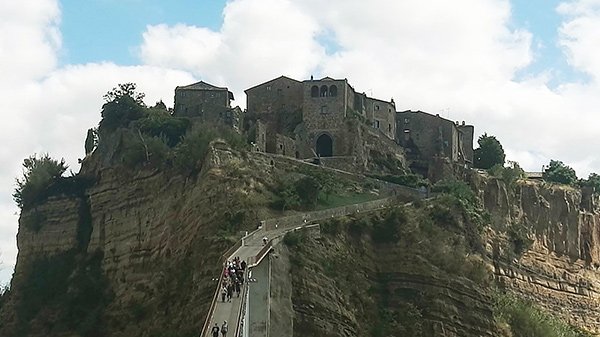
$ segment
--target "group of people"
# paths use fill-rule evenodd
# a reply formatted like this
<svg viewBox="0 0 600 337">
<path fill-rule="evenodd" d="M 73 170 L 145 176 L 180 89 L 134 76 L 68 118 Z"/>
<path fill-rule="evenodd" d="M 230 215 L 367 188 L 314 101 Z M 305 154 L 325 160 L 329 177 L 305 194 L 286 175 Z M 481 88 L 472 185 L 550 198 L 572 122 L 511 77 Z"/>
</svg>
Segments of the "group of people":
<svg viewBox="0 0 600 337">
<path fill-rule="evenodd" d="M 221 332 L 222 336 L 222 337 L 226 337 L 227 331 L 228 333 L 228 328 L 227 321 L 224 321 L 221 327 L 219 329 L 218 323 L 215 323 L 215 324 L 211 330 L 212 336 L 215 337 L 219 337 L 219 332 Z"/>
<path fill-rule="evenodd" d="M 224 269 L 224 282 L 223 286 L 221 290 L 221 298 L 222 302 L 231 302 L 231 298 L 233 297 L 234 290 L 238 297 L 239 297 L 244 280 L 244 272 L 246 268 L 246 261 L 240 261 L 240 257 L 235 257 L 232 261 L 228 261 Z"/>
</svg>

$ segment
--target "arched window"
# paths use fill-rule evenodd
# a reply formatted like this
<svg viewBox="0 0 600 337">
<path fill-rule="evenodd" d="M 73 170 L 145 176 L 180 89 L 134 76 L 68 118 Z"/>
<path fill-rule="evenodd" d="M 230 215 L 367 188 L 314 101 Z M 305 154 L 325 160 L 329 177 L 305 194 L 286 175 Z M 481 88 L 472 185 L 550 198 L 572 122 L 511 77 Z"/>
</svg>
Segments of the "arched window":
<svg viewBox="0 0 600 337">
<path fill-rule="evenodd" d="M 324 86 L 321 86 L 320 91 L 320 97 L 327 97 L 328 95 L 328 87 L 326 85 L 322 85 Z"/>
<path fill-rule="evenodd" d="M 311 97 L 318 97 L 319 95 L 319 90 L 318 86 L 312 86 L 311 91 Z"/>
<path fill-rule="evenodd" d="M 329 89 L 329 96 L 333 97 L 337 96 L 337 86 L 333 85 L 331 85 Z"/>
</svg>

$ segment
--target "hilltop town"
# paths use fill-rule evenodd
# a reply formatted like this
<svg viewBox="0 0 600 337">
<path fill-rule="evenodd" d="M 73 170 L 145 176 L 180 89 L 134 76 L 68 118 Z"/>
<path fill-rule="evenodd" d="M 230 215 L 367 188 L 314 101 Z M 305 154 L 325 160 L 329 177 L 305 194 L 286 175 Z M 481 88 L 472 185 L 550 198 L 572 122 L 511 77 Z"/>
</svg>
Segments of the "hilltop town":
<svg viewBox="0 0 600 337">
<path fill-rule="evenodd" d="M 238 107 L 232 107 L 233 93 L 226 87 L 218 87 L 202 81 L 184 86 L 178 86 L 175 90 L 174 116 L 185 117 L 226 124 L 241 132 L 246 132 L 253 144 L 254 150 L 302 159 L 317 158 L 325 166 L 355 171 L 366 171 L 370 166 L 387 161 L 397 161 L 413 171 L 436 181 L 444 166 L 470 167 L 473 162 L 474 126 L 448 120 L 439 116 L 420 111 L 397 111 L 394 99 L 389 101 L 370 97 L 363 93 L 357 92 L 347 79 L 334 79 L 330 77 L 300 81 L 285 76 L 281 76 L 245 90 L 247 110 L 243 111 Z"/>
</svg>

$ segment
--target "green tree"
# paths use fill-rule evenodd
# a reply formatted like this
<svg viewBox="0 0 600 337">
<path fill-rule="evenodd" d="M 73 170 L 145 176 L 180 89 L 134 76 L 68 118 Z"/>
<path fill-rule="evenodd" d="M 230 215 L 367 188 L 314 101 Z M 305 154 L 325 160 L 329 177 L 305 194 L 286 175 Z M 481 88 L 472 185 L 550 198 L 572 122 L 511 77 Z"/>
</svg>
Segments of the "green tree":
<svg viewBox="0 0 600 337">
<path fill-rule="evenodd" d="M 68 167 L 63 158 L 60 161 L 52 159 L 48 154 L 42 154 L 39 158 L 34 154 L 24 160 L 23 164 L 24 170 L 22 179 L 16 178 L 16 184 L 17 186 L 13 194 L 13 198 L 20 208 L 26 208 L 43 198 L 46 191 L 53 181 L 61 177 Z"/>
<path fill-rule="evenodd" d="M 312 208 L 316 205 L 319 194 L 323 186 L 314 178 L 310 176 L 306 176 L 296 181 L 295 186 L 296 191 L 301 203 L 306 207 Z"/>
<path fill-rule="evenodd" d="M 134 83 L 126 83 L 122 84 L 118 84 L 118 86 L 107 92 L 103 97 L 107 103 L 113 102 L 117 102 L 125 97 L 132 98 L 136 103 L 140 105 L 145 106 L 143 100 L 146 94 L 136 92 L 137 85 Z"/>
<path fill-rule="evenodd" d="M 499 164 L 503 165 L 505 161 L 505 154 L 502 146 L 495 136 L 489 136 L 485 133 L 479 137 L 478 141 L 479 147 L 474 150 L 474 167 L 484 169 L 489 169 L 495 165 Z"/>
<path fill-rule="evenodd" d="M 575 170 L 562 162 L 563 161 L 551 160 L 548 166 L 544 171 L 542 176 L 545 181 L 554 182 L 563 184 L 572 185 L 577 182 L 577 178 Z"/>
<path fill-rule="evenodd" d="M 102 107 L 102 119 L 99 126 L 99 130 L 114 130 L 120 127 L 126 127 L 132 121 L 137 120 L 143 117 L 147 114 L 146 107 L 143 101 L 145 94 L 136 92 L 136 85 L 133 83 L 126 83 L 124 84 L 119 84 L 118 87 L 114 88 L 103 96 L 106 102 Z"/>
<path fill-rule="evenodd" d="M 600 175 L 599 175 L 595 173 L 590 173 L 587 180 L 582 180 L 581 183 L 582 186 L 588 186 L 593 187 L 596 193 L 600 193 Z"/>
</svg>

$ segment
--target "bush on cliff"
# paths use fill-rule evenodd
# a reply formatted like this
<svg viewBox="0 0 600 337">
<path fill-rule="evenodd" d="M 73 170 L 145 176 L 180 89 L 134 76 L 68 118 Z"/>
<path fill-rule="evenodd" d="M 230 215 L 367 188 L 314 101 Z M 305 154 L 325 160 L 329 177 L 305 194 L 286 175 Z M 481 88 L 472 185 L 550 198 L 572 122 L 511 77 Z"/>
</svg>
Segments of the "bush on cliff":
<svg viewBox="0 0 600 337">
<path fill-rule="evenodd" d="M 13 195 L 13 199 L 21 209 L 25 209 L 42 200 L 46 197 L 47 190 L 53 182 L 59 179 L 66 170 L 67 166 L 64 159 L 58 160 L 53 159 L 47 154 L 43 154 L 39 157 L 34 154 L 24 160 L 23 164 L 24 170 L 22 179 L 16 178 L 16 184 L 17 186 Z"/>
<path fill-rule="evenodd" d="M 514 295 L 497 293 L 494 298 L 495 302 L 495 312 L 497 321 L 501 324 L 505 324 L 509 326 L 513 336 L 540 337 L 591 337 L 591 335 L 574 328 L 558 318 L 551 315 L 537 307 L 534 303 L 524 300 Z"/>
<path fill-rule="evenodd" d="M 545 181 L 552 182 L 569 185 L 573 185 L 577 182 L 577 178 L 575 170 L 561 161 L 551 160 L 548 166 L 544 171 L 542 176 Z"/>
</svg>

